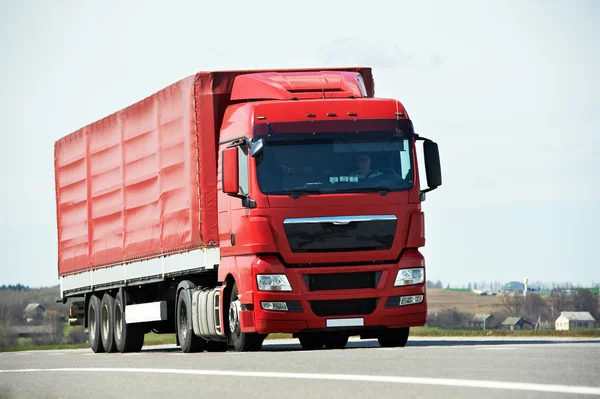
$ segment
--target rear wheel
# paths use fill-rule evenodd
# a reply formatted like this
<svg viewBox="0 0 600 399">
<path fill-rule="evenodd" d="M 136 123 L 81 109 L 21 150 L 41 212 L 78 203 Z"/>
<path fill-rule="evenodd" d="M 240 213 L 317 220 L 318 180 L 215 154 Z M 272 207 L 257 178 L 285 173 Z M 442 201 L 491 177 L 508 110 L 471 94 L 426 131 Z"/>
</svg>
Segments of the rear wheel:
<svg viewBox="0 0 600 399">
<path fill-rule="evenodd" d="M 404 347 L 408 340 L 410 329 L 411 328 L 407 327 L 406 328 L 390 329 L 382 333 L 378 338 L 378 343 L 383 347 Z"/>
<path fill-rule="evenodd" d="M 237 287 L 234 282 L 231 293 L 230 300 L 230 304 L 228 314 L 229 335 L 235 350 L 239 352 L 260 351 L 263 342 L 267 335 L 263 335 L 256 333 L 245 333 L 241 331 L 240 314 L 241 308 L 241 304 L 239 299 L 239 295 Z"/>
<path fill-rule="evenodd" d="M 192 310 L 191 301 L 187 293 L 182 290 L 179 293 L 177 303 L 177 334 L 181 349 L 185 353 L 199 352 L 203 351 L 206 345 L 206 341 L 195 335 L 193 330 L 192 319 Z"/>
<path fill-rule="evenodd" d="M 90 345 L 93 352 L 98 353 L 105 352 L 101 337 L 101 323 L 100 319 L 101 311 L 101 302 L 97 295 L 93 294 L 90 298 L 88 306 L 88 311 L 87 315 L 88 319 L 88 333 Z"/>
<path fill-rule="evenodd" d="M 116 344 L 114 336 L 114 319 L 113 315 L 114 311 L 114 299 L 109 293 L 105 293 L 102 300 L 101 305 L 101 313 L 100 317 L 101 327 L 101 336 L 102 344 L 106 352 L 111 353 L 117 350 Z"/>
<path fill-rule="evenodd" d="M 299 336 L 298 338 L 303 349 L 308 350 L 317 350 L 322 349 L 325 343 L 325 340 L 323 335 L 319 333 L 311 333 L 305 334 Z"/>
<path fill-rule="evenodd" d="M 325 335 L 324 340 L 324 344 L 327 349 L 344 349 L 346 346 L 349 339 L 348 335 L 341 333 L 330 333 Z"/>
<path fill-rule="evenodd" d="M 143 324 L 137 323 L 127 324 L 125 318 L 125 310 L 126 302 L 124 298 L 126 294 L 117 295 L 117 296 L 114 302 L 114 310 L 113 314 L 114 322 L 114 336 L 117 350 L 122 353 L 131 352 L 139 352 L 143 346 L 145 333 Z"/>
</svg>

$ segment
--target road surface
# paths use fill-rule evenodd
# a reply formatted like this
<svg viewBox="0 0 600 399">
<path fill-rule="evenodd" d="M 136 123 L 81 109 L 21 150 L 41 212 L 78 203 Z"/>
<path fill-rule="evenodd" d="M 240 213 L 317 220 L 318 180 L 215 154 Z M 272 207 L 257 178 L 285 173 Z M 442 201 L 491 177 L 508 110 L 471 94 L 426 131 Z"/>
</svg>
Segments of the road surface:
<svg viewBox="0 0 600 399">
<path fill-rule="evenodd" d="M 411 338 L 406 348 L 380 348 L 376 341 L 351 341 L 345 350 L 302 351 L 296 340 L 267 340 L 261 353 L 209 353 L 185 354 L 173 346 L 145 347 L 141 353 L 125 354 L 93 354 L 90 349 L 0 353 L 0 398 L 165 398 L 192 397 L 235 398 L 351 398 L 368 397 L 372 398 L 423 397 L 440 398 L 503 398 L 516 396 L 530 398 L 600 397 L 600 339 Z"/>
</svg>

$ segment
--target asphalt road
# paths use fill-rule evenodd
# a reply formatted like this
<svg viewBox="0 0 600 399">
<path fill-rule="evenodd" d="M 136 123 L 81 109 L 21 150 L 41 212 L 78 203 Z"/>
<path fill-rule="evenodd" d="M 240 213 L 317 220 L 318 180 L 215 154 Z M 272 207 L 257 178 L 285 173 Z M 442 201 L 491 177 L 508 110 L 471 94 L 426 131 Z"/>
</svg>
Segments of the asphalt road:
<svg viewBox="0 0 600 399">
<path fill-rule="evenodd" d="M 266 341 L 261 353 L 209 353 L 185 354 L 173 346 L 145 347 L 141 353 L 125 354 L 93 354 L 90 349 L 0 353 L 0 398 L 175 398 L 182 397 L 245 398 L 283 397 L 287 399 L 376 397 L 489 398 L 523 397 L 530 398 L 600 397 L 600 339 L 587 340 L 577 339 L 411 338 L 406 348 L 380 348 L 376 341 L 351 341 L 345 350 L 302 351 L 296 340 Z"/>
</svg>

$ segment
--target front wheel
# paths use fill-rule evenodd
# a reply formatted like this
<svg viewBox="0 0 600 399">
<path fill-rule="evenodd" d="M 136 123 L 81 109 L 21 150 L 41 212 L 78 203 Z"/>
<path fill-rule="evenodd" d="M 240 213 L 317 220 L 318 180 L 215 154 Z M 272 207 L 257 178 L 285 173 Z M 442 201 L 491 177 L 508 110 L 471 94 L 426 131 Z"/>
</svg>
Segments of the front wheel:
<svg viewBox="0 0 600 399">
<path fill-rule="evenodd" d="M 241 352 L 260 351 L 261 348 L 266 335 L 262 335 L 257 333 L 245 333 L 241 331 L 240 315 L 241 307 L 241 303 L 239 299 L 239 293 L 237 287 L 234 282 L 231 293 L 229 305 L 228 316 L 229 335 L 233 346 L 236 351 Z"/>
<path fill-rule="evenodd" d="M 379 344 L 383 347 L 404 347 L 408 340 L 410 328 L 406 327 L 407 328 L 390 329 L 382 333 L 378 338 Z"/>
</svg>

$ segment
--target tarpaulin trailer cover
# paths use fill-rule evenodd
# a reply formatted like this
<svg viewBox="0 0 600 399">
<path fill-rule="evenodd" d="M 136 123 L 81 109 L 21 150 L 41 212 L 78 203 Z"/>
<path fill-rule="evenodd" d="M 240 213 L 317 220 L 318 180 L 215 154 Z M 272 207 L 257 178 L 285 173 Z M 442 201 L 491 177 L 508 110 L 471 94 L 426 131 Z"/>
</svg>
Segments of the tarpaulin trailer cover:
<svg viewBox="0 0 600 399">
<path fill-rule="evenodd" d="M 219 130 L 225 109 L 230 103 L 230 95 L 235 77 L 241 74 L 267 72 L 263 71 L 223 71 L 219 72 L 201 72 L 171 85 L 139 102 L 65 136 L 55 143 L 55 171 L 58 241 L 58 266 L 59 276 L 181 252 L 202 247 L 218 246 L 217 205 L 217 154 Z M 344 68 L 277 70 L 271 72 L 314 71 L 336 70 L 358 72 L 363 76 L 369 98 L 375 94 L 371 68 Z"/>
</svg>

